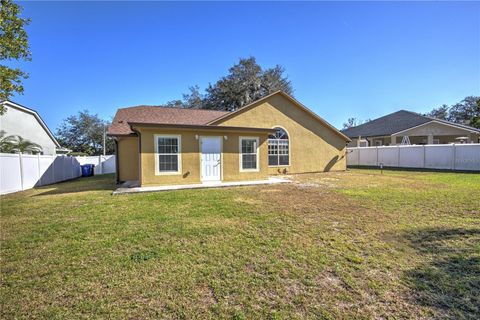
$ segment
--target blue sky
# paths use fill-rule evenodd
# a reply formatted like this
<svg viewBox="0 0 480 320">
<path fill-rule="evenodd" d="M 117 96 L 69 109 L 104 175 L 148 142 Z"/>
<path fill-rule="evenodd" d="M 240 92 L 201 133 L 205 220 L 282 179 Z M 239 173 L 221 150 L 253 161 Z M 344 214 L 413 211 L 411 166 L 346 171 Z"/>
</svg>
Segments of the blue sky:
<svg viewBox="0 0 480 320">
<path fill-rule="evenodd" d="M 63 119 L 85 108 L 107 120 L 115 114 L 116 108 L 141 104 L 159 104 L 178 98 L 192 85 L 198 84 L 202 89 L 222 76 L 241 57 L 255 56 L 262 66 L 269 67 L 279 64 L 284 66 L 295 90 L 295 97 L 338 128 L 348 117 L 373 118 L 404 108 L 412 111 L 425 112 L 444 103 L 453 104 L 468 95 L 480 95 L 480 2 L 359 2 L 291 3 L 183 2 L 179 3 L 153 2 L 20 2 L 24 7 L 23 15 L 32 19 L 28 29 L 33 60 L 19 65 L 31 75 L 25 82 L 25 95 L 15 95 L 12 100 L 38 110 L 53 132 Z"/>
</svg>

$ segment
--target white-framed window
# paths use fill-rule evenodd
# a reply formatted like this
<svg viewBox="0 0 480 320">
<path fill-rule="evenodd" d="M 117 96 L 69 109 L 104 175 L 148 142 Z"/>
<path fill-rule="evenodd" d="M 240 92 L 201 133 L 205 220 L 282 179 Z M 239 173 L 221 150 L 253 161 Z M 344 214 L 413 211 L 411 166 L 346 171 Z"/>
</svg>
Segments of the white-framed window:
<svg viewBox="0 0 480 320">
<path fill-rule="evenodd" d="M 259 137 L 239 137 L 240 167 L 240 171 L 243 172 L 251 172 L 251 171 L 255 172 L 259 171 Z"/>
<path fill-rule="evenodd" d="M 181 135 L 162 135 L 158 134 L 154 136 L 155 158 L 155 174 L 160 175 L 181 174 Z"/>
<path fill-rule="evenodd" d="M 276 127 L 274 134 L 270 134 L 268 140 L 268 166 L 290 166 L 290 154 L 289 150 L 290 148 L 289 141 L 289 137 L 286 131 L 282 128 Z"/>
</svg>

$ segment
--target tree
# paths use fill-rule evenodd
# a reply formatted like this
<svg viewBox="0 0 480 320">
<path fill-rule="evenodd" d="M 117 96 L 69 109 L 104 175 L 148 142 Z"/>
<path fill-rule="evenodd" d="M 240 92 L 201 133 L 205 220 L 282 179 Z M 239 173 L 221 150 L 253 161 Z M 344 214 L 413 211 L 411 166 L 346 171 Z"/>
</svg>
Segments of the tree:
<svg viewBox="0 0 480 320">
<path fill-rule="evenodd" d="M 42 147 L 38 144 L 26 139 L 25 139 L 18 135 L 13 135 L 5 136 L 6 132 L 3 130 L 0 131 L 0 152 L 5 153 L 31 153 L 33 154 L 42 152 Z"/>
<path fill-rule="evenodd" d="M 15 146 L 13 150 L 14 152 L 23 153 L 33 153 L 31 154 L 39 153 L 42 151 L 42 147 L 38 144 L 31 141 L 23 138 L 20 136 L 16 136 Z"/>
<path fill-rule="evenodd" d="M 283 91 L 291 95 L 293 91 L 290 81 L 284 75 L 285 69 L 278 65 L 272 68 L 262 69 L 253 56 L 248 58 L 240 59 L 238 64 L 236 64 L 229 69 L 229 73 L 213 84 L 209 84 L 204 94 L 200 93 L 200 89 L 197 85 L 189 88 L 190 92 L 183 95 L 183 100 L 174 100 L 169 102 L 164 106 L 173 107 L 180 107 L 198 109 L 209 109 L 233 111 L 276 91 Z"/>
<path fill-rule="evenodd" d="M 455 104 L 450 108 L 449 113 L 449 120 L 453 122 L 467 124 L 467 125 L 480 127 L 477 121 L 480 116 L 480 108 L 478 102 L 480 99 L 480 97 L 468 96 L 460 102 Z"/>
<path fill-rule="evenodd" d="M 183 101 L 181 100 L 171 100 L 173 101 L 169 101 L 163 105 L 164 107 L 173 108 L 182 108 L 186 107 Z"/>
<path fill-rule="evenodd" d="M 238 109 L 278 90 L 284 91 L 288 94 L 292 94 L 293 90 L 290 81 L 283 75 L 284 71 L 283 67 L 277 65 L 273 68 L 263 70 L 254 57 L 240 59 L 239 63 L 229 69 L 229 74 L 219 80 L 213 85 L 210 84 L 206 90 L 206 94 L 204 98 L 203 108 L 220 110 L 233 111 Z"/>
<path fill-rule="evenodd" d="M 0 130 L 0 152 L 3 153 L 12 153 L 15 146 L 15 136 L 13 135 L 6 136 L 6 132 L 4 130 Z"/>
<path fill-rule="evenodd" d="M 360 125 L 371 121 L 371 119 L 367 119 L 363 121 L 358 119 L 354 117 L 350 118 L 348 118 L 347 122 L 343 123 L 343 127 L 342 130 L 344 130 L 353 127 L 358 126 Z"/>
<path fill-rule="evenodd" d="M 449 118 L 449 106 L 445 104 L 444 104 L 440 107 L 432 109 L 433 110 L 426 114 L 426 116 L 432 117 L 443 120 L 448 120 Z"/>
<path fill-rule="evenodd" d="M 196 85 L 192 87 L 189 87 L 190 93 L 184 94 L 183 95 L 183 100 L 173 100 L 168 102 L 164 105 L 165 107 L 178 108 L 185 108 L 200 109 L 202 108 L 204 103 L 203 98 L 201 94 L 197 85 Z"/>
<path fill-rule="evenodd" d="M 476 128 L 480 128 L 480 98 L 478 98 L 476 102 L 477 107 L 477 111 L 476 115 L 472 118 L 470 125 Z"/>
<path fill-rule="evenodd" d="M 359 121 L 357 118 L 351 117 L 353 118 L 348 118 L 347 122 L 343 123 L 343 130 L 348 129 L 352 127 L 354 127 L 358 125 Z"/>
<path fill-rule="evenodd" d="M 28 36 L 24 28 L 30 23 L 30 19 L 22 18 L 19 16 L 22 10 L 21 7 L 10 0 L 0 0 L 1 5 L 0 10 L 0 60 L 3 62 L 15 60 L 17 61 L 22 60 L 27 61 L 31 61 L 31 53 L 29 49 Z M 1 63 L 0 68 L 0 99 L 5 100 L 9 99 L 15 92 L 23 94 L 24 89 L 22 83 L 22 79 L 28 78 L 28 74 L 18 68 L 11 68 Z M 4 108 L 0 106 L 0 115 L 5 112 Z"/>
<path fill-rule="evenodd" d="M 90 155 L 98 155 L 103 154 L 103 139 L 104 131 L 109 124 L 108 122 L 99 118 L 97 114 L 90 114 L 88 110 L 84 110 L 75 115 L 69 117 L 64 120 L 57 130 L 56 133 L 59 143 L 63 146 L 72 150 L 72 152 L 81 152 Z M 106 139 L 106 154 L 110 154 L 114 152 L 114 143 L 112 138 L 108 137 Z"/>
<path fill-rule="evenodd" d="M 451 106 L 445 104 L 438 108 L 435 108 L 425 115 L 440 119 L 462 124 L 468 125 L 473 127 L 480 128 L 480 97 L 476 96 L 468 96 L 462 100 L 462 101 Z"/>
<path fill-rule="evenodd" d="M 204 98 L 200 92 L 199 86 L 195 84 L 195 86 L 189 88 L 190 92 L 191 93 L 183 94 L 184 107 L 186 107 L 194 109 L 202 109 L 204 104 Z"/>
</svg>

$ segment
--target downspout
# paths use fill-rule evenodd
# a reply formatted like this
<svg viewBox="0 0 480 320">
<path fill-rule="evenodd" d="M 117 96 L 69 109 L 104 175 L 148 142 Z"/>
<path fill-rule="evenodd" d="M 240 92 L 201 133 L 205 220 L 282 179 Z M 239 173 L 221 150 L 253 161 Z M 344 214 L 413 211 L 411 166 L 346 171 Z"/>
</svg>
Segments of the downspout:
<svg viewBox="0 0 480 320">
<path fill-rule="evenodd" d="M 116 171 L 115 169 L 116 179 L 116 183 L 118 184 L 120 183 L 119 176 L 119 164 L 118 147 L 118 141 L 116 137 L 114 138 L 115 156 L 115 163 Z"/>
<path fill-rule="evenodd" d="M 138 135 L 138 174 L 139 184 L 141 187 L 142 183 L 142 161 L 141 154 L 142 156 L 141 139 L 141 133 L 137 130 L 132 127 L 134 126 L 131 126 L 131 130 Z"/>
</svg>

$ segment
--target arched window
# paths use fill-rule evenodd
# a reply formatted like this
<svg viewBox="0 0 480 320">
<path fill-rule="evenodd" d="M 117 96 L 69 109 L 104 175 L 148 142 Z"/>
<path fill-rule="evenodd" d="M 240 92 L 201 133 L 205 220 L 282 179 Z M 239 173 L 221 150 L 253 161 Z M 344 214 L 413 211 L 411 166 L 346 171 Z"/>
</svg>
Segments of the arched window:
<svg viewBox="0 0 480 320">
<path fill-rule="evenodd" d="M 269 134 L 268 145 L 268 162 L 269 166 L 289 166 L 289 138 L 287 133 L 284 129 L 276 127 L 274 134 Z"/>
</svg>

